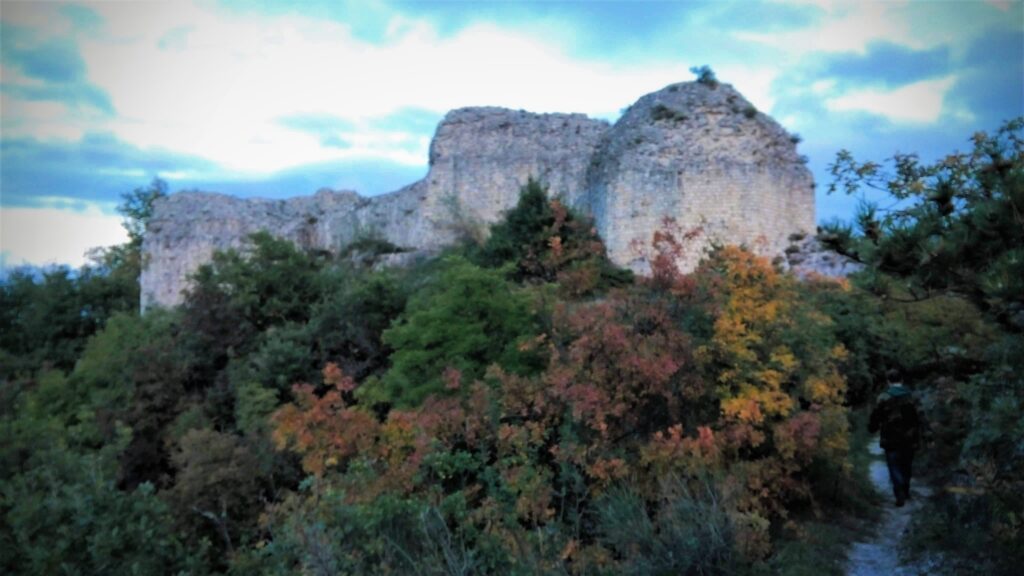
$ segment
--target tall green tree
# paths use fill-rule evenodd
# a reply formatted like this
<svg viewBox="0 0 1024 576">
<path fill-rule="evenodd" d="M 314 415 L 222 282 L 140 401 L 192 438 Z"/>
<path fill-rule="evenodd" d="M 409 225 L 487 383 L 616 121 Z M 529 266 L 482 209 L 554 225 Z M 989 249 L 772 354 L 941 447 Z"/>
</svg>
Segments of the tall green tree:
<svg viewBox="0 0 1024 576">
<path fill-rule="evenodd" d="M 167 184 L 155 178 L 150 185 L 122 195 L 123 202 L 118 210 L 125 218 L 122 224 L 129 234 L 129 241 L 121 245 L 94 248 L 90 253 L 91 262 L 76 271 L 63 266 L 38 274 L 26 270 L 16 271 L 0 283 L 0 378 L 9 379 L 17 374 L 29 375 L 46 365 L 66 371 L 70 370 L 85 344 L 86 339 L 97 331 L 116 313 L 137 311 L 139 303 L 139 279 L 142 263 L 141 249 L 144 230 L 152 214 L 154 202 L 167 195 Z"/>
<path fill-rule="evenodd" d="M 950 154 L 933 163 L 922 163 L 915 154 L 896 155 L 889 165 L 857 161 L 845 150 L 831 167 L 836 179 L 831 188 L 853 193 L 866 186 L 886 192 L 895 206 L 885 211 L 874 204 L 863 203 L 855 226 L 829 226 L 826 240 L 867 265 L 867 274 L 857 281 L 886 300 L 910 306 L 934 303 L 927 315 L 916 315 L 926 322 L 898 327 L 894 334 L 903 369 L 928 390 L 930 415 L 942 448 L 931 452 L 944 481 L 972 484 L 979 495 L 968 505 L 943 494 L 929 513 L 941 519 L 927 535 L 947 550 L 969 555 L 980 573 L 1014 572 L 1024 560 L 1024 532 L 1019 511 L 1024 507 L 1024 451 L 1020 440 L 1024 435 L 1024 267 L 1024 117 L 1007 122 L 993 134 L 975 133 L 970 152 Z M 927 360 L 907 363 L 916 348 L 928 350 Z M 921 370 L 923 363 L 938 364 L 943 370 Z M 962 471 L 959 478 L 950 477 L 953 470 Z M 981 353 L 971 350 L 983 344 Z"/>
<path fill-rule="evenodd" d="M 992 135 L 980 132 L 973 135 L 973 149 L 966 153 L 952 153 L 933 163 L 922 163 L 916 154 L 900 154 L 893 157 L 889 168 L 875 162 L 857 162 L 848 151 L 840 152 L 830 170 L 836 179 L 829 189 L 854 193 L 864 187 L 885 191 L 896 202 L 895 207 L 884 211 L 875 203 L 863 203 L 857 218 L 857 234 L 833 225 L 827 231 L 839 249 L 869 265 L 870 271 L 898 279 L 913 299 L 924 299 L 941 292 L 966 298 L 1014 333 L 1024 330 L 1024 117 L 1008 122 Z"/>
</svg>

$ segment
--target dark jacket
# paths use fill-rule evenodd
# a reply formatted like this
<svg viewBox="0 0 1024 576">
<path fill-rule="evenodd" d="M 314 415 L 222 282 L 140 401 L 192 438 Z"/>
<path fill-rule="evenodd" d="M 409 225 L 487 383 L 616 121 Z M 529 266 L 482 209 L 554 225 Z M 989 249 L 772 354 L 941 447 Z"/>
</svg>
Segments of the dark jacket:
<svg viewBox="0 0 1024 576">
<path fill-rule="evenodd" d="M 893 385 L 886 392 L 879 396 L 877 405 L 870 415 L 869 432 L 880 432 L 880 445 L 885 450 L 915 450 L 920 443 L 921 429 L 921 421 L 912 396 L 906 388 L 900 385 Z"/>
</svg>

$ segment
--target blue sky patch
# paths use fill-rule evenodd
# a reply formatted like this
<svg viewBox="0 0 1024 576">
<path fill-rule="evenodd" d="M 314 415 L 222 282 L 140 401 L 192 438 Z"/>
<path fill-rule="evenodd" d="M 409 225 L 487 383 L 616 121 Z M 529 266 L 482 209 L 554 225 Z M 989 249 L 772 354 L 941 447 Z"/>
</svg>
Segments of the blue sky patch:
<svg viewBox="0 0 1024 576">
<path fill-rule="evenodd" d="M 869 45 L 866 54 L 840 54 L 829 58 L 826 63 L 823 75 L 839 78 L 845 83 L 857 85 L 876 84 L 887 86 L 897 86 L 946 74 L 952 70 L 952 65 L 949 46 L 942 46 L 927 50 L 916 50 L 888 42 L 877 42 Z"/>
</svg>

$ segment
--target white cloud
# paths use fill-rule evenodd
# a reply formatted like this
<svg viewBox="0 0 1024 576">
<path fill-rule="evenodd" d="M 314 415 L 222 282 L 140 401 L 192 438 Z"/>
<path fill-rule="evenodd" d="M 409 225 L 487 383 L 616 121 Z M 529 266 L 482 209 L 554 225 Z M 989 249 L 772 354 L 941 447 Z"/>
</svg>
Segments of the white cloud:
<svg viewBox="0 0 1024 576">
<path fill-rule="evenodd" d="M 816 81 L 811 84 L 811 91 L 817 95 L 822 95 L 830 92 L 837 86 L 837 81 L 833 78 L 828 78 Z"/>
<path fill-rule="evenodd" d="M 200 5 L 108 3 L 96 6 L 107 21 L 108 37 L 84 39 L 80 43 L 91 81 L 108 92 L 119 117 L 104 126 L 118 137 L 141 148 L 160 148 L 205 157 L 236 173 L 263 174 L 308 163 L 355 158 L 376 158 L 406 164 L 426 164 L 427 146 L 416 144 L 424 134 L 374 131 L 365 127 L 368 119 L 385 116 L 410 107 L 441 113 L 467 105 L 499 105 L 541 112 L 574 111 L 613 117 L 640 94 L 689 77 L 686 65 L 611 66 L 597 61 L 582 61 L 569 56 L 555 40 L 490 24 L 474 24 L 450 36 L 440 36 L 430 23 L 395 16 L 382 41 L 373 43 L 354 38 L 345 24 L 293 16 L 242 15 Z M 364 126 L 345 148 L 323 146 L 319 139 L 279 125 L 278 118 L 295 114 L 321 114 L 344 118 Z M 767 86 L 771 77 L 750 67 L 735 82 L 743 90 L 748 83 L 758 94 L 754 99 L 761 109 L 770 109 Z M 176 39 L 173 50 L 159 47 L 169 32 L 187 28 L 188 33 Z M 395 140 L 407 143 L 396 149 Z"/>
<path fill-rule="evenodd" d="M 85 123 L 74 121 L 63 104 L 51 101 L 32 101 L 15 98 L 5 91 L 0 97 L 0 108 L 2 112 L 3 138 L 33 137 L 42 140 L 62 140 L 71 141 L 81 139 L 85 132 Z"/>
<path fill-rule="evenodd" d="M 739 32 L 738 37 L 787 51 L 802 54 L 810 54 L 816 52 L 848 52 L 865 53 L 868 45 L 876 41 L 887 41 L 917 48 L 925 48 L 918 35 L 912 34 L 912 23 L 902 11 L 902 5 L 892 2 L 865 2 L 855 3 L 813 2 L 826 11 L 822 21 L 814 26 L 781 33 L 761 33 Z"/>
<path fill-rule="evenodd" d="M 849 92 L 841 96 L 825 100 L 825 104 L 828 109 L 834 111 L 861 111 L 879 115 L 897 123 L 932 123 L 938 120 L 944 111 L 945 95 L 956 82 L 956 76 L 948 76 L 940 79 L 921 81 L 892 90 L 867 89 Z"/>
<path fill-rule="evenodd" d="M 91 206 L 88 210 L 79 212 L 53 208 L 0 208 L 0 251 L 3 255 L 4 265 L 10 267 L 26 264 L 38 265 L 67 264 L 77 268 L 88 261 L 84 254 L 91 248 L 119 244 L 127 241 L 127 235 L 121 224 L 121 217 L 105 213 L 95 206 Z"/>
<path fill-rule="evenodd" d="M 760 110 L 767 112 L 774 108 L 775 100 L 772 88 L 773 83 L 779 75 L 779 70 L 764 66 L 745 66 L 725 65 L 716 69 L 716 75 L 734 86 L 749 101 Z"/>
</svg>

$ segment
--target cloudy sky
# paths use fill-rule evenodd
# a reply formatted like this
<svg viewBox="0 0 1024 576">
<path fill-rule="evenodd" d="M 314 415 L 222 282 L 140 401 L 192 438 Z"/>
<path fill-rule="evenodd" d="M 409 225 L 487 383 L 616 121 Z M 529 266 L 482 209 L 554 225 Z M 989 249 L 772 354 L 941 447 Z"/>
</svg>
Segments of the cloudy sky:
<svg viewBox="0 0 1024 576">
<path fill-rule="evenodd" d="M 968 136 L 1024 113 L 1024 3 L 1018 1 L 866 2 L 416 2 L 355 0 L 323 2 L 186 2 L 20 3 L 3 0 L 0 11 L 0 265 L 60 263 L 82 264 L 85 249 L 124 239 L 115 210 L 120 194 L 160 177 L 173 189 L 197 188 L 246 196 L 283 197 L 308 194 L 323 186 L 376 194 L 393 190 L 426 174 L 427 148 L 436 124 L 448 109 L 472 105 L 495 105 L 540 112 L 580 112 L 614 121 L 640 95 L 692 77 L 690 66 L 707 64 L 757 106 L 799 135 L 818 182 L 818 221 L 848 215 L 856 200 L 826 195 L 828 162 L 844 147 L 864 159 L 881 159 L 895 152 L 918 151 L 925 159 L 968 146 Z"/>
</svg>

